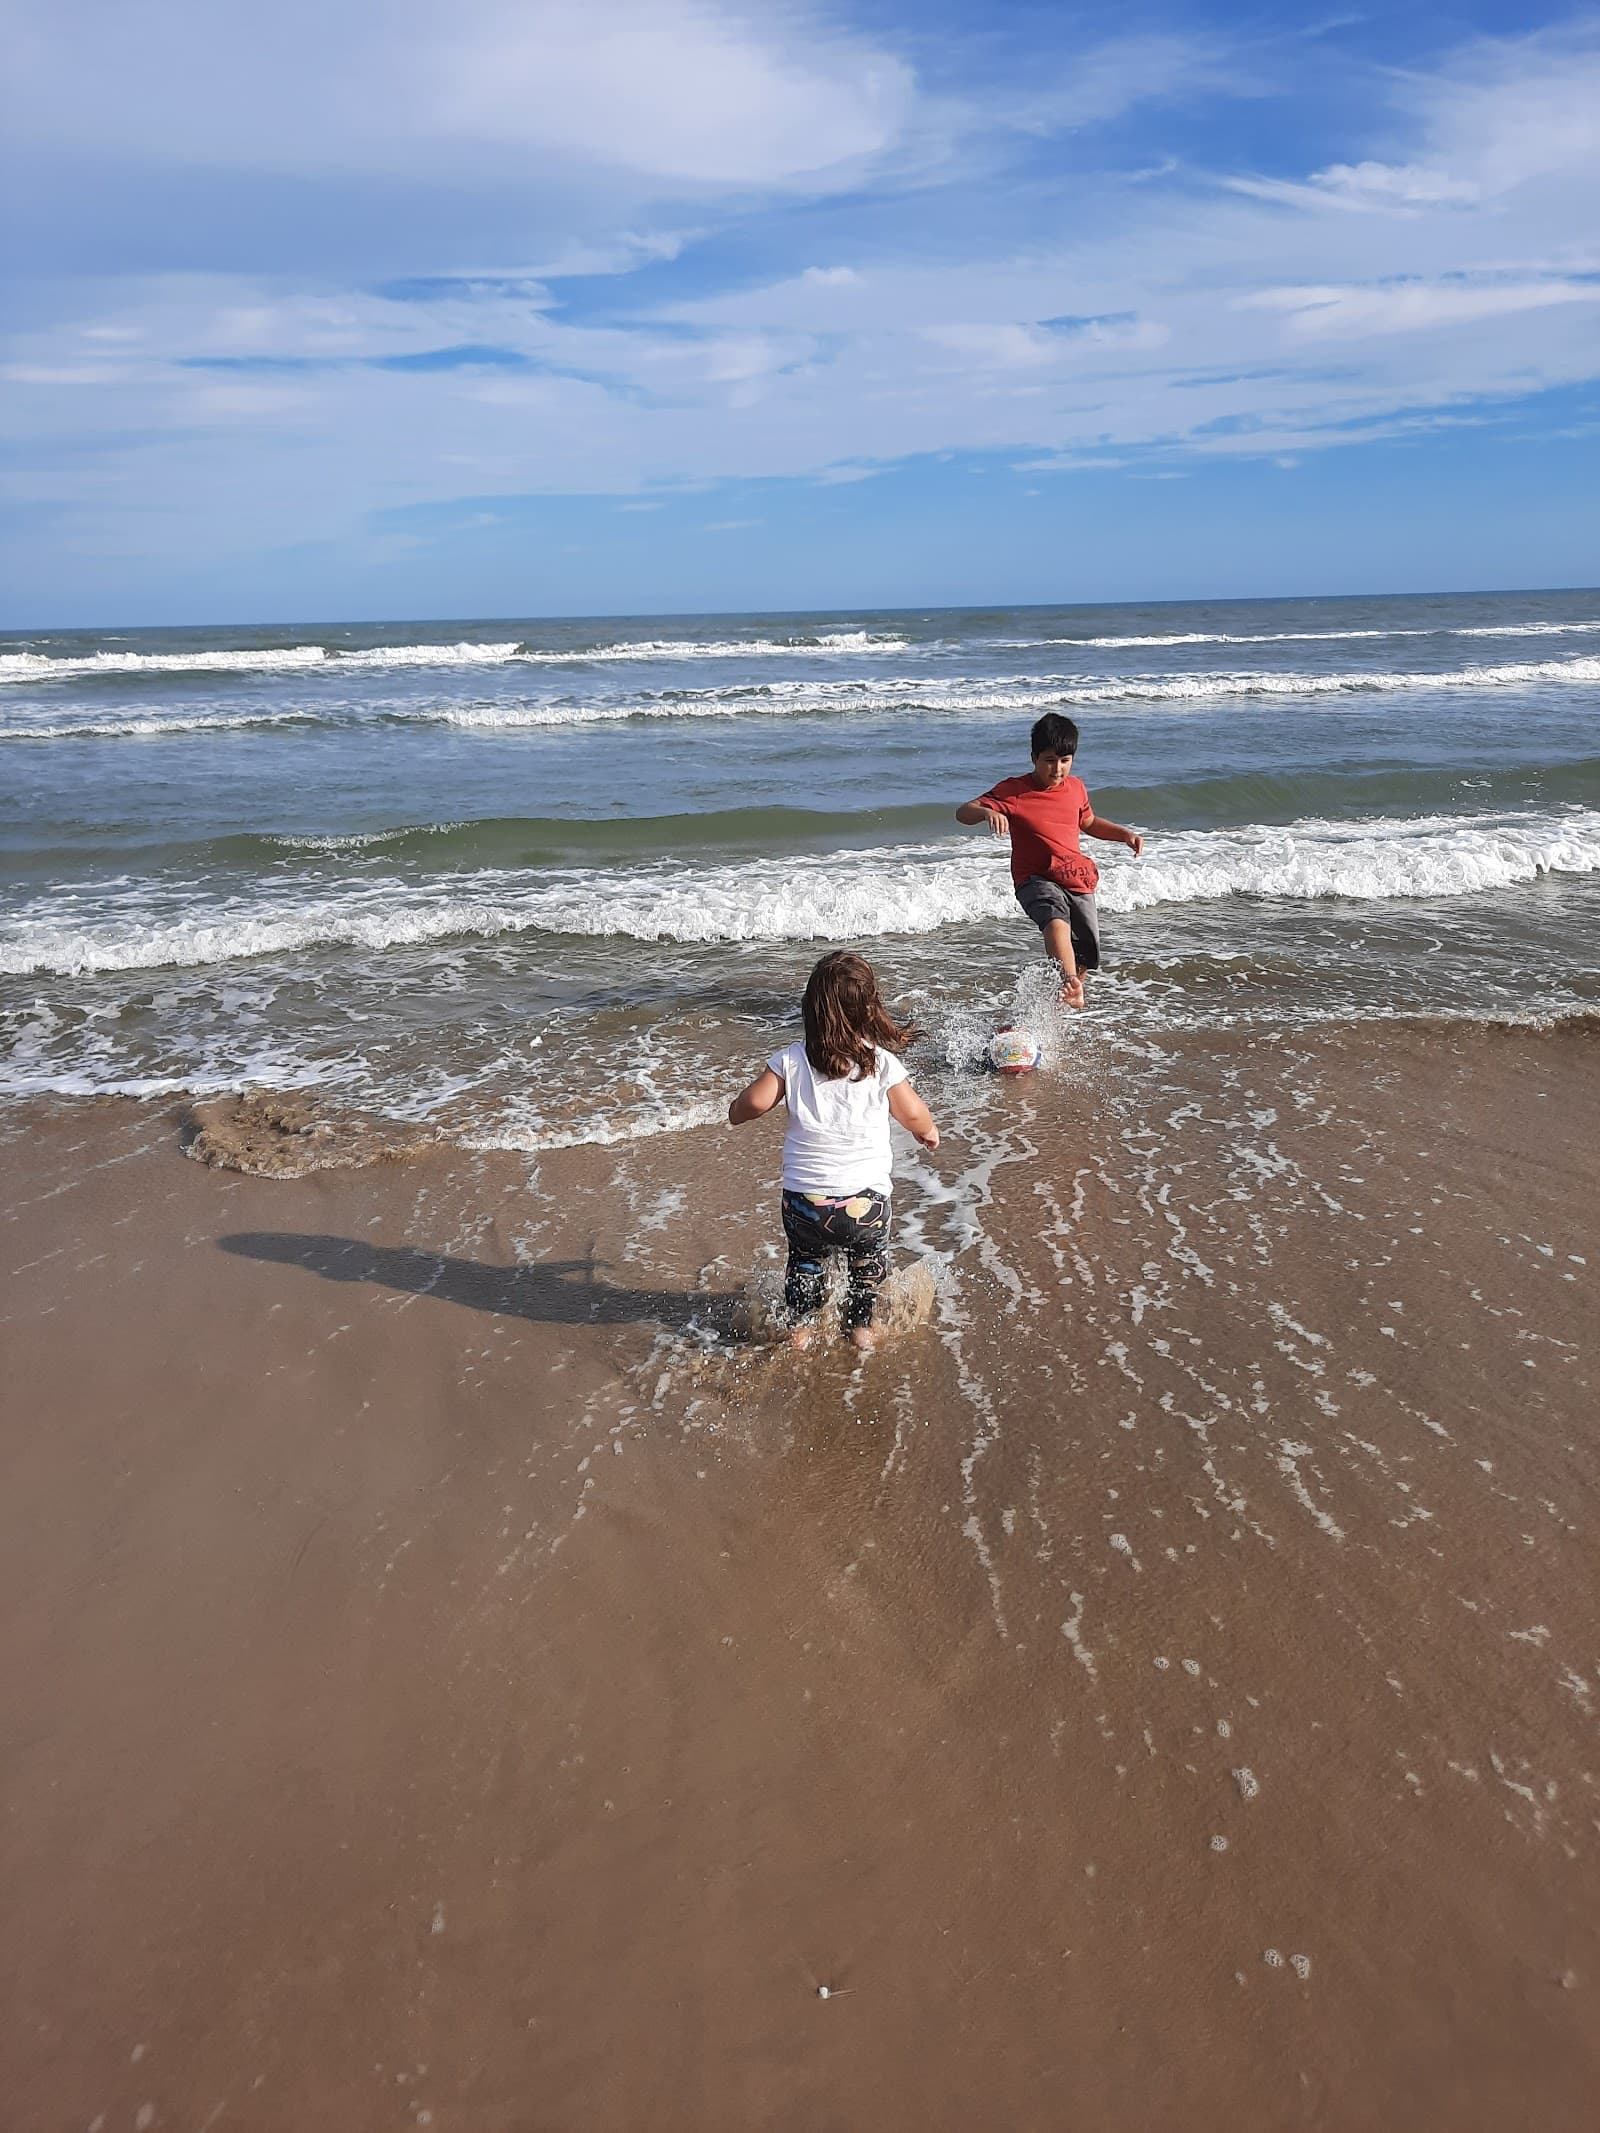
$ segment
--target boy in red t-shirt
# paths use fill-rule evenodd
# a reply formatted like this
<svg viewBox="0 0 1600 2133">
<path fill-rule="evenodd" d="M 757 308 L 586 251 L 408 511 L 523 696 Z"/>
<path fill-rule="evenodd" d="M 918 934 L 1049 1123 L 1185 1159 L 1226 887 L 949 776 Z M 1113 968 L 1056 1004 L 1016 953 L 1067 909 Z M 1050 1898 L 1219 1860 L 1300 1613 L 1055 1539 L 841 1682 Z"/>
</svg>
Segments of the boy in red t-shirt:
<svg viewBox="0 0 1600 2133">
<path fill-rule="evenodd" d="M 1097 866 L 1080 850 L 1080 834 L 1127 845 L 1138 858 L 1144 843 L 1139 834 L 1095 815 L 1083 782 L 1070 773 L 1080 736 L 1074 721 L 1054 712 L 1037 719 L 1031 730 L 1032 774 L 1007 778 L 955 811 L 957 821 L 969 826 L 987 822 L 993 834 L 1011 840 L 1011 870 L 1017 901 L 1041 931 L 1046 950 L 1061 970 L 1063 1003 L 1081 1008 L 1085 999 L 1081 973 L 1100 967 L 1098 921 L 1094 893 L 1099 878 Z"/>
</svg>

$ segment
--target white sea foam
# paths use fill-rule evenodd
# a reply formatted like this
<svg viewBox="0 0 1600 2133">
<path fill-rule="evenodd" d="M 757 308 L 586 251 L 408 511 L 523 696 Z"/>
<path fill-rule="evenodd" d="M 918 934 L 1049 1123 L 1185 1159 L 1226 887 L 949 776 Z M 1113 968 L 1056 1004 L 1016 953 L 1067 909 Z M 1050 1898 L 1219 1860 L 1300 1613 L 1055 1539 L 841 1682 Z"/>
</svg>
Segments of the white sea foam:
<svg viewBox="0 0 1600 2133">
<path fill-rule="evenodd" d="M 614 640 L 585 646 L 550 647 L 509 640 L 398 644 L 351 648 L 317 643 L 276 646 L 100 652 L 78 657 L 19 649 L 0 654 L 0 685 L 81 679 L 194 674 L 263 674 L 418 668 L 473 668 L 513 663 L 553 666 L 646 662 L 888 655 L 914 649 L 901 632 L 854 629 L 772 638 Z M 1600 634 L 1600 617 L 1594 620 L 1451 626 L 1242 632 L 1189 631 L 1110 635 L 1024 637 L 972 640 L 985 649 L 1024 651 L 1056 646 L 1117 651 L 1207 645 L 1256 645 L 1422 638 L 1530 638 Z"/>
<path fill-rule="evenodd" d="M 63 909 L 58 898 L 38 898 L 0 923 L 0 973 L 67 974 L 213 964 L 246 957 L 290 957 L 338 947 L 369 951 L 532 932 L 693 944 L 854 939 L 916 934 L 1014 913 L 1005 855 L 984 843 L 954 839 L 851 855 L 800 855 L 764 864 L 661 861 L 605 871 L 493 869 L 424 880 L 401 877 L 324 887 L 263 885 L 253 896 L 222 900 L 125 881 Z M 1457 897 L 1526 883 L 1546 874 L 1585 875 L 1600 871 L 1600 811 L 1574 807 L 1554 811 L 1358 822 L 1305 821 L 1289 826 L 1165 833 L 1139 863 L 1107 852 L 1100 899 L 1110 913 L 1231 898 L 1392 900 Z"/>
<path fill-rule="evenodd" d="M 960 677 L 889 676 L 824 682 L 792 681 L 608 701 L 454 705 L 432 708 L 419 716 L 468 730 L 501 731 L 621 722 L 630 720 L 805 716 L 844 713 L 872 714 L 907 706 L 944 715 L 994 711 L 1008 714 L 1063 706 L 1196 705 L 1248 697 L 1284 698 L 1477 689 L 1546 683 L 1600 682 L 1600 657 L 1581 656 L 1565 660 L 1465 666 L 1431 673 L 1359 670 L 1332 674 L 1237 672 L 1187 675 Z"/>
<path fill-rule="evenodd" d="M 1350 671 L 1331 673 L 1270 673 L 1247 670 L 1189 675 L 1078 676 L 1059 674 L 980 677 L 891 676 L 823 681 L 791 680 L 596 702 L 545 702 L 440 706 L 420 715 L 456 726 L 493 728 L 578 724 L 629 719 L 800 715 L 822 711 L 879 711 L 901 701 L 935 711 L 1016 710 L 1060 704 L 1199 703 L 1244 696 L 1272 697 L 1507 687 L 1544 682 L 1600 682 L 1600 657 L 1580 656 L 1562 660 L 1468 665 L 1434 672 Z"/>
<path fill-rule="evenodd" d="M 533 663 L 573 663 L 780 657 L 901 652 L 909 648 L 901 634 L 851 630 L 775 639 L 697 641 L 668 639 L 624 641 L 582 650 L 525 649 L 521 655 Z"/>
<path fill-rule="evenodd" d="M 1321 898 L 1375 901 L 1456 897 L 1533 881 L 1543 874 L 1583 875 L 1600 871 L 1600 811 L 1574 808 L 1549 813 L 1497 816 L 1442 816 L 1349 823 L 1307 820 L 1286 828 L 1251 825 L 1220 832 L 1180 832 L 1161 837 L 1145 862 L 1106 869 L 1100 898 L 1107 909 L 1126 912 L 1160 904 L 1211 901 L 1235 895 L 1299 900 Z"/>
<path fill-rule="evenodd" d="M 295 646 L 148 652 L 99 652 L 86 657 L 59 656 L 26 651 L 0 654 L 0 683 L 21 683 L 103 677 L 197 673 L 269 674 L 294 671 L 494 666 L 514 661 L 540 665 L 882 653 L 906 650 L 906 640 L 900 634 L 851 630 L 788 638 L 714 641 L 660 639 L 625 641 L 562 649 L 530 647 L 519 640 L 390 645 L 350 649 L 313 644 Z"/>
<path fill-rule="evenodd" d="M 302 834 L 278 833 L 269 835 L 265 841 L 282 849 L 331 854 L 372 849 L 395 841 L 422 836 L 442 836 L 470 826 L 462 820 L 421 825 L 403 825 L 373 831 L 338 834 Z"/>
<path fill-rule="evenodd" d="M 73 720 L 0 727 L 0 741 L 36 742 L 69 739 L 144 738 L 318 724 L 314 716 L 299 708 L 239 715 L 163 713 L 109 720 Z"/>
<path fill-rule="evenodd" d="M 1541 636 L 1579 633 L 1586 634 L 1600 633 L 1600 619 L 1589 621 L 1539 622 L 1511 625 L 1489 625 L 1463 626 L 1449 632 L 1466 637 Z"/>
<path fill-rule="evenodd" d="M 1052 645 L 1110 649 L 1156 648 L 1212 644 L 1258 644 L 1330 642 L 1459 636 L 1471 638 L 1530 637 L 1570 634 L 1600 635 L 1600 617 L 1592 621 L 1554 622 L 1466 626 L 1411 626 L 1392 629 L 1368 628 L 1237 633 L 1219 632 L 1184 632 L 1133 635 L 1071 636 L 986 640 L 995 647 L 1020 650 Z"/>
<path fill-rule="evenodd" d="M 106 677 L 199 674 L 273 674 L 312 671 L 344 671 L 352 668 L 467 667 L 502 664 L 520 655 L 521 645 L 515 642 L 395 646 L 344 651 L 318 645 L 195 651 L 175 650 L 156 653 L 98 653 L 82 659 L 24 652 L 0 655 L 0 683 L 20 683 Z"/>
<path fill-rule="evenodd" d="M 1600 682 L 1600 656 L 1580 655 L 1564 659 L 1469 665 L 1431 672 L 1349 671 L 1330 673 L 1270 673 L 1248 670 L 1203 674 L 967 676 L 896 675 L 822 680 L 793 678 L 617 697 L 524 699 L 507 702 L 435 702 L 416 707 L 335 702 L 321 712 L 304 702 L 275 712 L 192 714 L 164 711 L 126 718 L 31 720 L 0 726 L 0 740 L 29 741 L 175 735 L 373 719 L 404 725 L 434 725 L 493 733 L 644 721 L 887 714 L 903 709 L 948 716 L 985 712 L 1009 714 L 1063 707 L 1205 707 L 1221 701 L 1454 691 Z"/>
<path fill-rule="evenodd" d="M 1240 696 L 1293 697 L 1355 693 L 1465 690 L 1553 682 L 1600 682 L 1600 657 L 1582 655 L 1563 660 L 1469 665 L 1429 672 L 1351 670 L 1333 673 L 1270 673 L 1247 670 L 1208 674 L 1135 676 L 1079 682 L 1066 677 L 1057 701 L 1102 704 L 1119 701 L 1200 702 Z"/>
<path fill-rule="evenodd" d="M 236 650 L 178 651 L 155 654 L 101 652 L 82 659 L 27 652 L 0 655 L 0 684 L 150 673 L 286 672 L 318 667 L 328 659 L 324 647 L 306 646 Z"/>
<path fill-rule="evenodd" d="M 475 1151 L 545 1152 L 582 1146 L 611 1146 L 698 1128 L 725 1119 L 726 1105 L 720 1098 L 677 1105 L 664 1104 L 637 1111 L 607 1115 L 593 1114 L 581 1125 L 550 1126 L 509 1126 L 484 1132 L 462 1135 L 460 1144 Z"/>
<path fill-rule="evenodd" d="M 828 714 L 877 713 L 908 703 L 947 713 L 980 710 L 1023 710 L 1064 701 L 1060 689 L 1043 694 L 1004 685 L 983 693 L 970 684 L 888 677 L 881 682 L 854 680 L 831 683 L 786 682 L 597 701 L 533 701 L 437 706 L 419 715 L 419 722 L 438 723 L 469 731 L 500 732 L 623 723 L 638 720 L 682 720 L 801 717 Z"/>
</svg>

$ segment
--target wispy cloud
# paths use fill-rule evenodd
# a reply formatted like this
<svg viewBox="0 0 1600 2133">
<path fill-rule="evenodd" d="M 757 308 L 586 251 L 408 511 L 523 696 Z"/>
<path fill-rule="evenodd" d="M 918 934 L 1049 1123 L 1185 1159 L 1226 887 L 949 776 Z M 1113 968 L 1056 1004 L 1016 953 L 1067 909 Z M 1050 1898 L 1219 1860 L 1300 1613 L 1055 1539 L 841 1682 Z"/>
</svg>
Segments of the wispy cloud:
<svg viewBox="0 0 1600 2133">
<path fill-rule="evenodd" d="M 1348 63 L 1337 105 L 1320 103 L 1303 42 L 1258 47 L 1228 28 L 1058 41 L 1036 60 L 990 26 L 934 67 L 929 42 L 803 4 L 748 10 L 728 0 L 461 0 L 457 8 L 284 0 L 265 18 L 184 0 L 129 11 L 82 0 L 17 0 L 10 170 L 31 187 L 50 238 L 17 281 L 4 363 L 12 499 L 142 556 L 337 537 L 385 512 L 490 498 L 587 493 L 648 513 L 664 491 L 758 477 L 803 479 L 811 496 L 945 453 L 997 455 L 1038 470 L 1166 475 L 1228 456 L 1279 460 L 1398 438 L 1600 375 L 1600 27 L 1469 42 L 1426 67 Z"/>
<path fill-rule="evenodd" d="M 1224 180 L 1229 189 L 1256 198 L 1308 209 L 1331 207 L 1362 213 L 1411 213 L 1446 206 L 1473 206 L 1483 197 L 1480 183 L 1420 164 L 1393 165 L 1368 160 L 1357 165 L 1337 164 L 1312 174 L 1306 181 L 1235 177 Z"/>
<path fill-rule="evenodd" d="M 1380 334 L 1425 332 L 1563 304 L 1600 302 L 1600 280 L 1542 279 L 1465 278 L 1401 281 L 1366 286 L 1285 288 L 1258 291 L 1240 300 L 1243 307 L 1282 313 L 1287 333 L 1299 340 L 1354 339 Z"/>
</svg>

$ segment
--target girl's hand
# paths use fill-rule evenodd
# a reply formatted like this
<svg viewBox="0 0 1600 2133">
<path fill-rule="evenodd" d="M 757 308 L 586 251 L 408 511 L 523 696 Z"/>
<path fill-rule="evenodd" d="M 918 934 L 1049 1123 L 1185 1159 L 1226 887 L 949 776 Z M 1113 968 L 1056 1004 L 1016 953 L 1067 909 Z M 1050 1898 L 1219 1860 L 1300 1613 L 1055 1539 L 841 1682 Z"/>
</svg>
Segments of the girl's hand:
<svg viewBox="0 0 1600 2133">
<path fill-rule="evenodd" d="M 940 1135 L 937 1126 L 930 1121 L 927 1130 L 915 1135 L 920 1144 L 931 1152 L 937 1150 L 940 1144 Z"/>
</svg>

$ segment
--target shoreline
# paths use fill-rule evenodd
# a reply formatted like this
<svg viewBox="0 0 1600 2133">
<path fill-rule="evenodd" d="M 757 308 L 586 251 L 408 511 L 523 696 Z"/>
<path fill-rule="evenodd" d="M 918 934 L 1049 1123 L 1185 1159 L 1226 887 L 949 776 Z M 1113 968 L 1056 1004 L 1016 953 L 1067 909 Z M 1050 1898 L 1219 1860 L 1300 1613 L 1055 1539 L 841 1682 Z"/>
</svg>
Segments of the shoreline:
<svg viewBox="0 0 1600 2133">
<path fill-rule="evenodd" d="M 260 1180 L 183 1159 L 170 1105 L 51 1104 L 4 1121 L 5 1373 L 21 1394 L 5 1438 L 0 1683 L 18 1743 L 4 1786 L 3 2064 L 16 2133 L 76 2123 L 276 2128 L 927 2125 L 1375 2125 L 1578 2133 L 1600 2077 L 1594 1529 L 1600 1486 L 1593 1380 L 1593 1017 L 1548 1030 L 1397 1025 L 1173 1042 L 994 1091 L 902 1197 L 900 1261 L 930 1251 L 942 1277 L 937 1321 L 872 1357 L 739 1350 L 722 1335 L 774 1232 L 777 1139 L 697 1131 L 527 1157 L 439 1148 L 408 1164 Z"/>
</svg>

